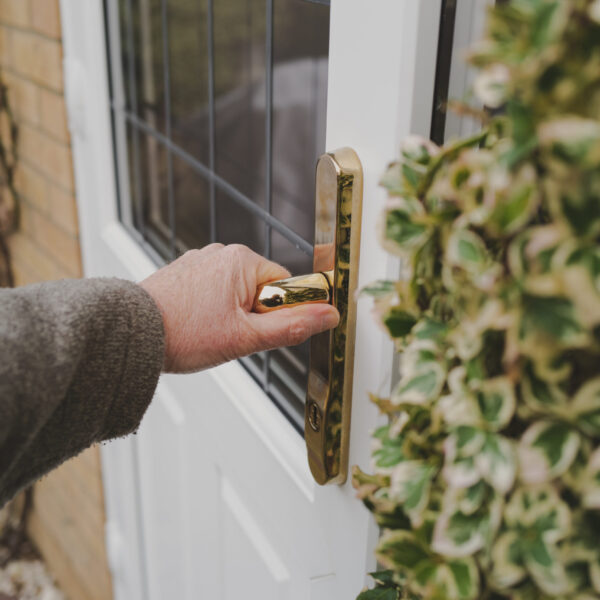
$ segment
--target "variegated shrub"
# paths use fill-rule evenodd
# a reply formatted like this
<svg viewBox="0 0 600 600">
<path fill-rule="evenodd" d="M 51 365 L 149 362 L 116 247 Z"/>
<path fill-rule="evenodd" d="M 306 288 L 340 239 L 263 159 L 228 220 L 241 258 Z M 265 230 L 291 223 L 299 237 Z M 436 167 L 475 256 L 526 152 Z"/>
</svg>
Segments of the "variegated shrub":
<svg viewBox="0 0 600 600">
<path fill-rule="evenodd" d="M 375 432 L 374 475 L 354 469 L 354 486 L 382 529 L 376 557 L 385 570 L 374 575 L 376 587 L 361 594 L 360 599 L 396 600 L 400 598 L 448 600 L 487 598 L 587 600 L 600 597 L 600 0 L 514 0 L 492 10 L 485 39 L 473 52 L 471 60 L 481 71 L 474 89 L 486 106 L 481 134 L 439 147 L 426 140 L 408 139 L 400 160 L 390 166 L 382 181 L 391 197 L 381 224 L 384 247 L 404 260 L 405 276 L 398 282 L 377 282 L 368 288 L 381 319 L 401 353 L 401 378 L 389 398 L 373 398 L 390 422 Z"/>
</svg>

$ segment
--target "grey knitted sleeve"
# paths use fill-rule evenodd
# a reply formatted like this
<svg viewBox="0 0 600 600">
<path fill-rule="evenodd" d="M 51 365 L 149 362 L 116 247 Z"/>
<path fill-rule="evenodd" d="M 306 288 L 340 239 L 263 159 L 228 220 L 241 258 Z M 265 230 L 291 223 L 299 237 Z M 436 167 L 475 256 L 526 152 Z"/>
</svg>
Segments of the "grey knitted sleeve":
<svg viewBox="0 0 600 600">
<path fill-rule="evenodd" d="M 130 433 L 137 428 L 153 395 L 163 363 L 164 339 L 162 317 L 152 298 L 138 285 L 118 279 L 81 279 L 37 284 L 15 289 L 0 289 L 0 507 L 26 485 L 94 443 Z"/>
</svg>

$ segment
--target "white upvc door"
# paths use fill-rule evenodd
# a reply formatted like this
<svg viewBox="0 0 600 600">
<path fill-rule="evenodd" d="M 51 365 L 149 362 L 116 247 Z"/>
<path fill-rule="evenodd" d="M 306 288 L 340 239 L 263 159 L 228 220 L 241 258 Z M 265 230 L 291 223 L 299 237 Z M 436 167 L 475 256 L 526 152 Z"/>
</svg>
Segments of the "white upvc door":
<svg viewBox="0 0 600 600">
<path fill-rule="evenodd" d="M 240 600 L 352 600 L 367 582 L 366 573 L 375 567 L 373 549 L 378 533 L 369 513 L 358 501 L 350 484 L 320 487 L 312 481 L 302 438 L 239 363 L 233 362 L 195 375 L 162 377 L 154 399 L 138 434 L 101 447 L 107 518 L 107 544 L 116 600 Z M 431 120 L 441 0 L 332 0 L 331 14 L 326 149 L 350 146 L 359 154 L 364 170 L 364 198 L 359 285 L 398 274 L 398 265 L 381 250 L 377 237 L 377 224 L 386 196 L 377 183 L 387 163 L 396 156 L 402 139 L 410 133 L 428 134 Z M 115 276 L 139 281 L 156 270 L 153 262 L 118 220 L 103 6 L 101 0 L 61 0 L 66 92 L 73 148 L 85 276 Z M 370 468 L 370 434 L 379 418 L 368 400 L 368 392 L 386 393 L 394 359 L 391 345 L 373 321 L 368 301 L 358 301 L 350 455 L 350 464 Z"/>
</svg>

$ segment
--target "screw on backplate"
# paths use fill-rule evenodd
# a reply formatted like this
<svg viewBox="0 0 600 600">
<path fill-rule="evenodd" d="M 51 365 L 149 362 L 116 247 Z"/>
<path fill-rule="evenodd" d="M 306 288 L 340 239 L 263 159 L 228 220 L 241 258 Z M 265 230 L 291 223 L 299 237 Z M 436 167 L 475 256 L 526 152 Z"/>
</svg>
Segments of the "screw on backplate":
<svg viewBox="0 0 600 600">
<path fill-rule="evenodd" d="M 308 415 L 308 420 L 311 427 L 316 433 L 320 430 L 321 420 L 321 413 L 319 408 L 317 404 L 313 401 L 309 406 Z"/>
</svg>

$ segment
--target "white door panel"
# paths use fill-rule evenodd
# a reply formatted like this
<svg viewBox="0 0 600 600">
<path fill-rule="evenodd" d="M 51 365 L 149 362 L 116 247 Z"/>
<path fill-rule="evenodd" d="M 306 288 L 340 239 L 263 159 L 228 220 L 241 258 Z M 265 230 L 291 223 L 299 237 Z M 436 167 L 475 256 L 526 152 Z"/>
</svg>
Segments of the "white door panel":
<svg viewBox="0 0 600 600">
<path fill-rule="evenodd" d="M 378 533 L 369 514 L 356 498 L 351 485 L 319 487 L 311 479 L 302 438 L 246 371 L 235 362 L 202 373 L 185 376 L 164 376 L 138 435 L 102 447 L 110 555 L 116 600 L 235 600 L 239 598 L 285 600 L 352 600 L 366 582 L 366 572 L 375 567 L 372 551 Z M 396 155 L 401 139 L 411 133 L 428 134 L 431 118 L 441 0 L 333 0 L 331 10 L 326 148 L 352 146 L 359 155 L 364 167 L 364 198 L 359 285 L 396 274 L 399 266 L 382 251 L 377 240 L 377 222 L 386 198 L 378 182 L 386 163 Z M 85 273 L 89 276 L 112 275 L 140 281 L 155 269 L 153 261 L 118 220 L 102 1 L 61 0 L 65 56 L 76 76 L 66 80 L 68 94 L 72 91 L 73 143 Z M 350 463 L 369 468 L 370 433 L 379 418 L 368 400 L 368 392 L 386 393 L 392 366 L 392 346 L 372 320 L 369 302 L 360 301 L 357 320 Z"/>
</svg>

